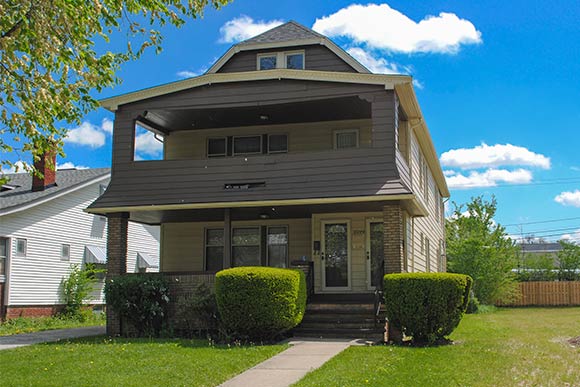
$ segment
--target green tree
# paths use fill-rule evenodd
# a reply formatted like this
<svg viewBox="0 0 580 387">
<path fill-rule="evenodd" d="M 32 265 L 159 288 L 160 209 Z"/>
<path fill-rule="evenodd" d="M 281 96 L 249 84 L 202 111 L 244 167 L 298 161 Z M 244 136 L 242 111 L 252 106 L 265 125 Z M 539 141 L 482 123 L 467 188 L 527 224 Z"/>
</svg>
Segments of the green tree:
<svg viewBox="0 0 580 387">
<path fill-rule="evenodd" d="M 68 278 L 62 278 L 61 285 L 62 295 L 65 306 L 63 313 L 70 317 L 82 318 L 81 309 L 85 302 L 90 301 L 91 297 L 91 293 L 95 290 L 95 286 L 99 282 L 98 275 L 106 271 L 102 269 L 98 269 L 92 264 L 87 264 L 85 268 L 82 268 L 77 264 L 71 266 L 71 271 Z"/>
<path fill-rule="evenodd" d="M 572 242 L 562 240 L 558 243 L 562 246 L 562 250 L 558 252 L 559 270 L 559 279 L 562 280 L 569 281 L 578 280 L 580 277 L 580 245 Z"/>
<path fill-rule="evenodd" d="M 517 248 L 512 240 L 508 237 L 504 228 L 493 220 L 497 209 L 497 202 L 494 196 L 489 202 L 481 196 L 472 198 L 471 202 L 464 205 L 453 203 L 454 207 L 453 214 L 446 222 L 447 238 L 447 249 L 448 269 L 452 272 L 470 275 L 474 281 L 473 289 L 476 297 L 484 304 L 492 304 L 500 298 L 506 299 L 513 296 L 515 291 L 515 283 L 512 270 L 517 264 Z"/>
<path fill-rule="evenodd" d="M 97 107 L 97 101 L 90 93 L 116 85 L 120 80 L 114 75 L 122 63 L 139 58 L 147 48 L 152 47 L 157 52 L 161 51 L 162 36 L 156 28 L 169 24 L 179 27 L 184 24 L 186 19 L 200 17 L 208 4 L 217 9 L 231 0 L 32 0 L 0 0 L 0 152 L 5 153 L 15 152 L 20 160 L 27 153 L 31 153 L 34 160 L 55 145 L 58 153 L 62 156 L 62 140 L 66 133 L 66 125 L 78 123 L 86 113 Z M 3 155 L 0 159 L 0 166 L 15 166 Z M 97 51 L 97 43 L 106 49 Z M 111 36 L 115 42 L 110 44 Z"/>
</svg>

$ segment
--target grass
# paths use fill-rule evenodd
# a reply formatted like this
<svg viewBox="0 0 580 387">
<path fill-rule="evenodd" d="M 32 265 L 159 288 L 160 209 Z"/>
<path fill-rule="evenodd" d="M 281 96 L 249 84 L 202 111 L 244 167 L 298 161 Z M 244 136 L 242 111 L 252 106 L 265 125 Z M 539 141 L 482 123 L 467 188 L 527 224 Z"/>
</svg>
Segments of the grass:
<svg viewBox="0 0 580 387">
<path fill-rule="evenodd" d="M 52 317 L 23 317 L 7 320 L 6 322 L 0 323 L 0 336 L 5 336 L 24 333 L 28 333 L 48 330 L 81 327 L 86 326 L 105 325 L 105 316 L 101 313 L 97 314 L 89 313 L 91 314 L 86 314 L 83 320 L 67 318 L 58 316 Z"/>
<path fill-rule="evenodd" d="M 286 345 L 252 346 L 213 346 L 203 340 L 159 339 L 112 339 L 101 337 L 96 337 L 60 343 L 42 344 L 10 350 L 0 351 L 0 386 L 140 386 L 215 386 L 274 355 L 287 347 Z"/>
<path fill-rule="evenodd" d="M 536 386 L 580 386 L 580 348 L 572 348 L 566 340 L 580 335 L 580 308 L 531 308 L 509 309 L 500 308 L 480 314 L 466 316 L 451 337 L 455 341 L 455 345 L 427 348 L 418 348 L 387 346 L 365 347 L 350 347 L 317 370 L 313 371 L 294 386 L 299 387 L 316 386 L 335 387 L 342 386 L 414 386 L 446 387 L 457 386 L 515 386 L 519 387 Z"/>
</svg>

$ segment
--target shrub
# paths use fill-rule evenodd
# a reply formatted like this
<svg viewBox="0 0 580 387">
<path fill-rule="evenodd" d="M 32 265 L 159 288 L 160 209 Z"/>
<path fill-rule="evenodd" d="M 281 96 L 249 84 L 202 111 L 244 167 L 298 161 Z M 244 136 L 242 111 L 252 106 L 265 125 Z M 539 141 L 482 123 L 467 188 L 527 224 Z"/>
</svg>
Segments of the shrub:
<svg viewBox="0 0 580 387">
<path fill-rule="evenodd" d="M 199 283 L 193 290 L 191 294 L 179 298 L 176 304 L 176 322 L 178 329 L 184 330 L 189 335 L 195 334 L 200 335 L 211 331 L 217 329 L 217 307 L 215 299 L 215 295 L 208 285 L 204 283 Z"/>
<path fill-rule="evenodd" d="M 466 313 L 469 314 L 473 314 L 477 313 L 480 307 L 480 305 L 479 301 L 472 291 L 470 291 L 468 304 L 466 309 Z"/>
<path fill-rule="evenodd" d="M 472 283 L 472 278 L 466 275 L 443 273 L 413 273 L 411 274 L 389 274 L 384 276 L 384 293 L 386 312 L 389 323 L 408 336 L 411 336 L 414 343 L 435 343 L 451 333 L 459 323 L 467 306 Z"/>
<path fill-rule="evenodd" d="M 169 290 L 167 280 L 158 275 L 127 275 L 115 277 L 107 281 L 105 285 L 105 294 L 108 307 L 112 308 L 119 315 L 123 322 L 127 322 L 136 332 L 138 336 L 159 336 L 164 321 L 167 314 L 167 310 L 169 302 Z"/>
<path fill-rule="evenodd" d="M 261 340 L 270 340 L 294 327 L 300 323 L 304 314 L 306 305 L 306 286 L 304 273 L 299 270 L 262 267 L 241 267 L 219 271 L 216 276 L 216 298 L 218 309 L 223 327 L 230 336 L 238 339 Z"/>
<path fill-rule="evenodd" d="M 63 278 L 61 282 L 61 290 L 65 306 L 63 312 L 65 316 L 78 319 L 82 321 L 86 318 L 82 311 L 82 307 L 86 301 L 90 300 L 91 293 L 95 290 L 95 285 L 98 281 L 98 274 L 103 273 L 104 269 L 98 269 L 92 264 L 87 264 L 85 268 L 82 268 L 78 265 L 72 265 L 70 274 L 68 278 Z"/>
</svg>

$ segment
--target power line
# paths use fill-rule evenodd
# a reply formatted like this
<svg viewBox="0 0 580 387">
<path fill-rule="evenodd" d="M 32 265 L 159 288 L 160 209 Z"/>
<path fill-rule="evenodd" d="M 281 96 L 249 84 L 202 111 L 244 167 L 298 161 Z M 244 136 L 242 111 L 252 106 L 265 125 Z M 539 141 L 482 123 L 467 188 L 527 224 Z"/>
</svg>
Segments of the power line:
<svg viewBox="0 0 580 387">
<path fill-rule="evenodd" d="M 539 234 L 556 232 L 557 231 L 573 231 L 580 230 L 580 226 L 573 226 L 575 227 L 562 228 L 558 229 L 538 230 L 535 231 L 521 232 L 525 235 L 535 236 Z"/>
<path fill-rule="evenodd" d="M 573 217 L 569 218 L 566 218 L 554 219 L 539 221 L 526 222 L 509 224 L 503 225 L 505 227 L 519 226 L 535 224 L 540 224 L 557 222 L 573 220 L 579 220 L 580 218 L 580 217 Z"/>
</svg>

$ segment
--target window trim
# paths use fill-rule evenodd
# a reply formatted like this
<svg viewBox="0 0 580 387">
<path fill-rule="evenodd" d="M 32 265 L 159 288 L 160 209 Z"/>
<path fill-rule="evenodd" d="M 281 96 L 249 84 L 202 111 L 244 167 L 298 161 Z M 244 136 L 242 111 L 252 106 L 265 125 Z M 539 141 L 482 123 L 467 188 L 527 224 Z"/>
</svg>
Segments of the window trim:
<svg viewBox="0 0 580 387">
<path fill-rule="evenodd" d="M 288 133 L 268 133 L 267 136 L 268 141 L 267 148 L 267 153 L 270 154 L 275 154 L 288 153 L 289 151 L 289 137 Z M 282 151 L 271 151 L 270 148 L 270 136 L 282 136 L 282 135 L 286 136 L 286 150 Z"/>
<path fill-rule="evenodd" d="M 239 156 L 258 155 L 263 154 L 263 136 L 261 135 L 241 135 L 239 136 L 233 136 L 232 141 L 232 156 Z M 235 143 L 236 139 L 241 138 L 251 138 L 253 137 L 258 137 L 260 140 L 260 149 L 258 152 L 242 153 L 236 153 L 235 150 Z"/>
<path fill-rule="evenodd" d="M 15 244 L 16 242 L 15 251 L 15 256 L 20 257 L 26 257 L 27 255 L 27 239 L 25 238 L 15 238 Z M 19 253 L 18 250 L 18 245 L 19 241 L 24 241 L 24 251 L 23 253 Z"/>
<path fill-rule="evenodd" d="M 232 227 L 231 237 L 231 267 L 244 267 L 242 266 L 236 266 L 235 263 L 234 251 L 234 247 L 247 247 L 249 246 L 253 247 L 258 246 L 258 259 L 259 265 L 257 266 L 262 266 L 262 253 L 263 255 L 262 246 L 262 236 L 261 225 L 249 225 L 236 227 Z M 258 236 L 259 240 L 257 245 L 239 245 L 234 244 L 234 231 L 240 229 L 257 229 Z"/>
<path fill-rule="evenodd" d="M 305 68 L 305 50 L 296 50 L 292 51 L 287 51 L 283 52 L 283 59 L 284 59 L 283 63 L 284 67 L 282 67 L 288 69 L 287 62 L 287 57 L 291 55 L 302 55 L 302 68 L 298 69 L 291 69 L 294 70 L 304 70 Z"/>
<path fill-rule="evenodd" d="M 204 227 L 204 239 L 203 260 L 203 265 L 204 271 L 208 272 L 209 271 L 207 267 L 207 248 L 210 247 L 220 247 L 220 245 L 208 245 L 208 239 L 207 237 L 208 231 L 213 230 L 221 230 L 224 234 L 225 237 L 225 228 L 223 227 Z M 222 253 L 222 269 L 223 267 L 223 260 L 225 253 L 225 239 L 224 242 L 221 246 L 223 250 Z"/>
<path fill-rule="evenodd" d="M 282 225 L 277 225 L 271 224 L 273 225 L 266 225 L 266 244 L 265 242 L 266 249 L 265 253 L 266 257 L 266 265 L 270 268 L 270 260 L 269 247 L 270 245 L 268 239 L 271 228 L 284 228 L 286 235 L 286 259 L 285 264 L 286 264 L 285 268 L 289 268 L 290 264 L 289 259 L 290 261 L 289 252 L 290 242 L 289 225 L 286 224 Z M 273 244 L 273 246 L 279 246 L 282 244 Z"/>
<path fill-rule="evenodd" d="M 272 69 L 266 69 L 262 70 L 260 67 L 260 59 L 263 58 L 272 57 L 276 58 L 276 64 L 275 69 L 281 68 L 279 66 L 279 56 L 277 52 L 270 52 L 268 53 L 258 53 L 256 56 L 256 67 L 257 71 L 265 71 L 270 70 Z"/>
<path fill-rule="evenodd" d="M 333 146 L 334 150 L 353 149 L 358 149 L 360 145 L 359 133 L 359 129 L 358 128 L 356 129 L 344 129 L 334 130 L 333 133 Z M 356 146 L 353 148 L 337 148 L 338 144 L 337 137 L 338 134 L 347 133 L 354 133 L 352 132 L 356 133 Z"/>
<path fill-rule="evenodd" d="M 217 136 L 213 137 L 207 137 L 206 140 L 206 152 L 207 158 L 216 158 L 227 157 L 227 153 L 228 143 L 227 136 Z M 224 140 L 225 142 L 225 152 L 222 154 L 216 154 L 210 155 L 209 150 L 209 144 L 210 140 Z"/>
<path fill-rule="evenodd" d="M 62 243 L 64 244 L 61 244 L 61 249 L 60 260 L 63 261 L 70 261 L 71 255 L 71 245 L 66 243 Z M 68 248 L 68 255 L 66 256 L 64 256 L 64 249 L 66 245 Z"/>
<path fill-rule="evenodd" d="M 3 261 L 4 265 L 3 266 L 3 270 L 0 274 L 0 279 L 4 280 L 7 272 L 8 260 L 11 253 L 11 239 L 10 237 L 0 236 L 0 239 L 2 239 L 6 241 L 5 248 L 5 255 L 0 255 L 0 261 Z"/>
</svg>

